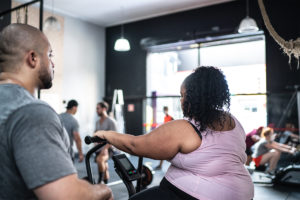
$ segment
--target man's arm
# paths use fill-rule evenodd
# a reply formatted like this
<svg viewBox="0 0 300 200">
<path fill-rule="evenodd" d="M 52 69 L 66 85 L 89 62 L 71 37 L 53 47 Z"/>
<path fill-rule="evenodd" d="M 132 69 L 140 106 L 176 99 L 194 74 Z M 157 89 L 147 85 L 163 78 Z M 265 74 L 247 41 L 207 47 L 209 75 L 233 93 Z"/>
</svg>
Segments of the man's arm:
<svg viewBox="0 0 300 200">
<path fill-rule="evenodd" d="M 78 179 L 76 174 L 72 174 L 59 179 L 44 185 L 35 189 L 34 188 L 34 192 L 38 198 L 38 199 L 43 200 L 64 200 L 68 199 L 75 200 L 112 200 L 113 198 L 112 192 L 110 188 L 103 184 L 91 185 L 86 181 Z"/>
<path fill-rule="evenodd" d="M 104 185 L 92 185 L 87 182 L 77 178 L 76 170 L 72 162 L 64 139 L 66 135 L 61 125 L 60 120 L 54 110 L 48 106 L 41 104 L 32 104 L 20 109 L 11 116 L 11 120 L 8 121 L 7 129 L 12 135 L 12 147 L 17 166 L 22 178 L 28 189 L 33 191 L 39 199 L 46 200 L 51 199 L 55 200 L 92 199 L 112 199 L 112 195 L 111 190 Z"/>
<path fill-rule="evenodd" d="M 73 134 L 76 145 L 79 155 L 79 162 L 82 162 L 84 158 L 82 151 L 82 144 L 80 136 L 81 135 L 77 132 L 73 132 Z"/>
</svg>

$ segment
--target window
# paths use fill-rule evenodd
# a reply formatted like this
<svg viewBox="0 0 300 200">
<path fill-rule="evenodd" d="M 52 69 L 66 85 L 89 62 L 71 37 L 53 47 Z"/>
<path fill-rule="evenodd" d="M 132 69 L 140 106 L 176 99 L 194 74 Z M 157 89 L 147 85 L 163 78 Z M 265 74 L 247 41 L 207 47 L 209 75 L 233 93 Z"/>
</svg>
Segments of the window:
<svg viewBox="0 0 300 200">
<path fill-rule="evenodd" d="M 169 106 L 169 113 L 179 118 L 182 117 L 180 105 L 176 102 L 179 101 L 179 92 L 182 81 L 198 66 L 214 66 L 220 68 L 226 77 L 231 95 L 231 108 L 230 112 L 241 122 L 246 132 L 250 132 L 251 130 L 260 126 L 265 126 L 267 122 L 266 101 L 266 77 L 265 54 L 265 42 L 263 34 L 249 37 L 229 39 L 202 43 L 182 46 L 174 43 L 173 48 L 162 50 L 149 52 L 147 59 L 147 96 L 151 96 L 154 91 L 158 98 L 153 105 L 153 101 L 144 101 L 147 106 L 147 118 L 149 123 L 161 123 L 163 120 L 163 115 L 162 106 Z M 150 116 L 156 118 L 149 121 Z"/>
</svg>

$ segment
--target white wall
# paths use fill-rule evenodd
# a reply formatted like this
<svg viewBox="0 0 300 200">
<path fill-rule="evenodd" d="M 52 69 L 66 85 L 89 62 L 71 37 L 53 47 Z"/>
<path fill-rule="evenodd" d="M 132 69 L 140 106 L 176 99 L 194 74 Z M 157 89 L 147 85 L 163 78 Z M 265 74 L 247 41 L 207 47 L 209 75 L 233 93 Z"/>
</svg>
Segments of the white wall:
<svg viewBox="0 0 300 200">
<path fill-rule="evenodd" d="M 80 132 L 82 140 L 87 134 L 91 135 L 93 133 L 96 119 L 96 103 L 102 100 L 105 94 L 105 29 L 101 27 L 69 17 L 64 17 L 64 61 L 63 70 L 62 89 L 63 91 L 62 98 L 67 101 L 71 99 L 77 100 L 79 104 L 78 111 L 75 117 L 78 121 L 80 125 Z M 83 143 L 84 151 L 88 148 Z"/>
</svg>

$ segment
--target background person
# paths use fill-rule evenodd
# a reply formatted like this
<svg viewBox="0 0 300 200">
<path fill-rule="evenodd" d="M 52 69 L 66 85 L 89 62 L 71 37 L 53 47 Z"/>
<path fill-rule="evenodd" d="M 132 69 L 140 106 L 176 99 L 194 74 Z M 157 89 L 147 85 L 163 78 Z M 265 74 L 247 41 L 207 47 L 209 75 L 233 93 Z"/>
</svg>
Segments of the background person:
<svg viewBox="0 0 300 200">
<path fill-rule="evenodd" d="M 263 129 L 261 134 L 261 138 L 253 147 L 253 152 L 252 157 L 256 167 L 262 166 L 266 164 L 268 164 L 268 168 L 267 173 L 273 175 L 275 172 L 276 167 L 278 162 L 280 158 L 281 152 L 285 152 L 288 153 L 293 154 L 296 152 L 296 148 L 283 144 L 278 143 L 274 141 L 274 132 L 272 128 L 267 127 Z"/>
<path fill-rule="evenodd" d="M 166 123 L 170 121 L 174 120 L 174 118 L 168 114 L 168 108 L 169 107 L 165 106 L 163 108 L 164 115 L 165 113 L 164 119 L 164 123 Z M 154 169 L 158 170 L 162 169 L 163 159 L 162 161 L 161 159 L 159 165 Z"/>
<path fill-rule="evenodd" d="M 0 199 L 56 199 L 89 200 L 96 199 L 101 200 L 108 199 L 112 199 L 112 194 L 110 189 L 105 185 L 91 185 L 86 181 L 78 179 L 77 175 L 68 150 L 70 146 L 68 136 L 63 127 L 57 114 L 49 105 L 42 101 L 35 99 L 34 95 L 38 89 L 46 89 L 51 88 L 54 71 L 54 65 L 52 61 L 52 50 L 48 40 L 42 32 L 31 26 L 23 24 L 11 24 L 3 29 L 0 33 L 0 127 L 0 155 L 1 159 L 0 166 Z"/>
<path fill-rule="evenodd" d="M 82 143 L 79 132 L 79 125 L 77 121 L 77 120 L 72 116 L 76 114 L 78 106 L 78 102 L 75 100 L 70 100 L 67 105 L 66 110 L 67 108 L 66 112 L 60 114 L 59 116 L 62 122 L 62 123 L 66 130 L 69 136 L 70 141 L 71 153 L 70 152 L 73 162 L 74 160 L 73 143 L 74 139 L 75 141 L 79 156 L 79 162 L 82 162 L 84 158 L 82 151 Z"/>
<path fill-rule="evenodd" d="M 160 126 L 147 134 L 139 136 L 135 136 L 128 134 L 121 134 L 114 131 L 97 131 L 95 135 L 106 140 L 119 149 L 134 155 L 148 157 L 154 159 L 169 160 L 171 164 L 165 176 L 159 186 L 145 190 L 133 196 L 131 199 L 209 199 L 236 200 L 249 200 L 253 198 L 254 194 L 254 187 L 250 176 L 244 165 L 246 161 L 246 153 L 245 134 L 241 125 L 225 108 L 229 109 L 230 101 L 230 95 L 227 83 L 225 78 L 221 71 L 213 67 L 199 67 L 190 75 L 186 78 L 182 84 L 180 92 L 181 96 L 181 105 L 185 119 L 171 121 Z"/>
<path fill-rule="evenodd" d="M 246 135 L 246 150 L 247 158 L 246 165 L 249 166 L 251 161 L 252 161 L 252 153 L 253 155 L 252 147 L 254 144 L 260 140 L 260 136 L 262 131 L 264 127 L 263 128 L 262 126 L 257 129 L 252 130 L 251 132 Z"/>
<path fill-rule="evenodd" d="M 279 134 L 279 143 L 286 144 L 290 141 L 294 141 L 295 140 L 299 142 L 299 135 L 294 133 L 295 129 L 296 131 L 294 124 L 290 123 L 286 123 L 285 125 L 285 129 L 283 133 Z"/>
<path fill-rule="evenodd" d="M 95 132 L 99 130 L 109 130 L 116 131 L 117 129 L 116 123 L 115 120 L 110 117 L 109 117 L 107 112 L 109 108 L 109 106 L 107 102 L 100 102 L 97 104 L 96 111 L 97 113 L 100 118 L 100 119 L 96 121 L 95 130 Z M 98 165 L 99 175 L 99 177 L 98 182 L 101 183 L 103 177 L 104 184 L 105 183 L 107 183 L 109 178 L 109 169 L 108 171 L 109 165 L 108 167 L 109 152 L 113 153 L 114 149 L 113 145 L 108 144 L 104 147 L 103 147 L 101 151 L 97 152 L 96 157 L 96 161 Z"/>
</svg>

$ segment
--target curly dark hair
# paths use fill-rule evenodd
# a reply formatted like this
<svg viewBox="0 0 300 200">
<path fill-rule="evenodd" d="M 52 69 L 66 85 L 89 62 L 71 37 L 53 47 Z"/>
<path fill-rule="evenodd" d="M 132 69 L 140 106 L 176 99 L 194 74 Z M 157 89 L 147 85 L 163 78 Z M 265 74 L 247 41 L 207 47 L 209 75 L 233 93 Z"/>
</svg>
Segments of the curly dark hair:
<svg viewBox="0 0 300 200">
<path fill-rule="evenodd" d="M 182 106 L 183 111 L 183 115 L 189 119 L 193 119 L 201 132 L 205 131 L 209 127 L 214 128 L 215 123 L 219 123 L 223 127 L 226 117 L 225 113 L 229 111 L 230 103 L 230 95 L 227 82 L 221 70 L 214 67 L 207 67 L 202 66 L 195 69 L 193 73 L 186 78 L 181 86 L 185 89 Z"/>
</svg>

